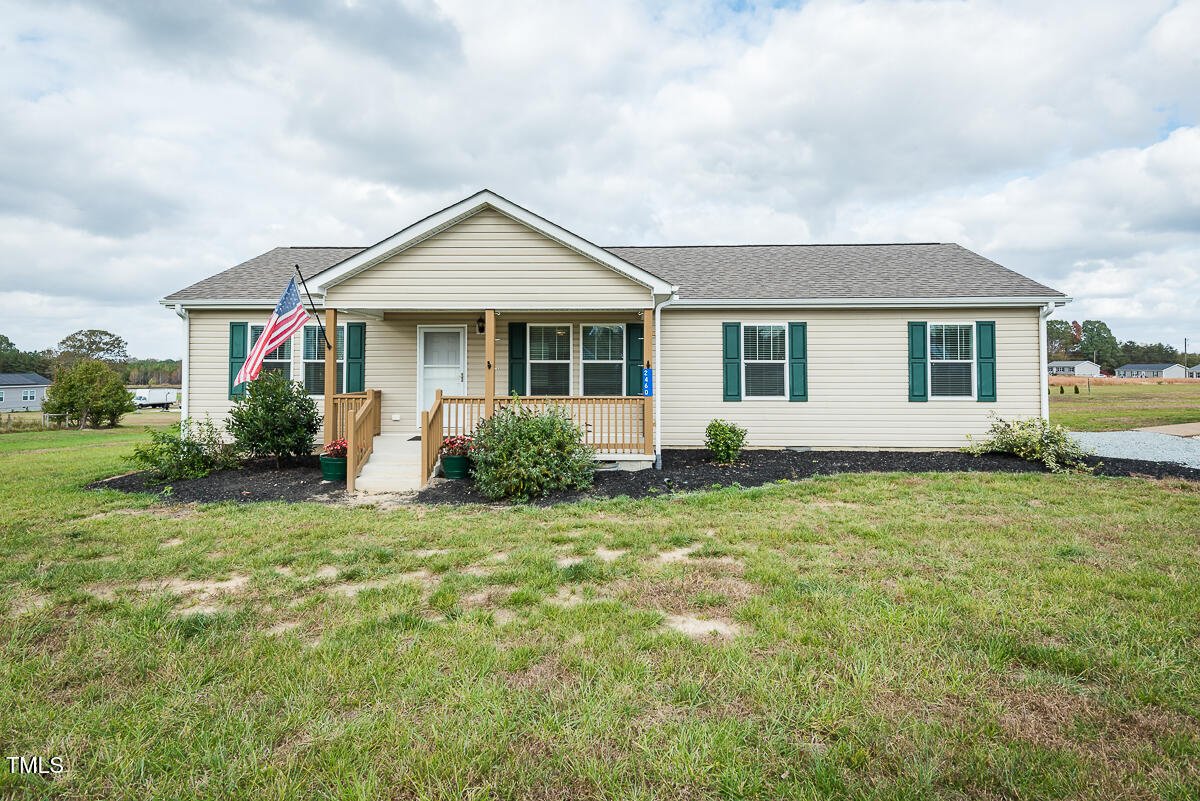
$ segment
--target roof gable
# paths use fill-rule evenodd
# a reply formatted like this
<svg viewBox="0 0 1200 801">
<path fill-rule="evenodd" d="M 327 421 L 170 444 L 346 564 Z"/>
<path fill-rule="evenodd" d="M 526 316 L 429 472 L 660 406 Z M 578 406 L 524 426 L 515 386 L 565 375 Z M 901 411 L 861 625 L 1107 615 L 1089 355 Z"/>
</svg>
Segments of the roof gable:
<svg viewBox="0 0 1200 801">
<path fill-rule="evenodd" d="M 318 274 L 313 280 L 313 289 L 323 291 L 381 262 L 391 258 L 478 213 L 489 208 L 517 222 L 555 242 L 650 289 L 655 294 L 669 294 L 675 287 L 656 275 L 511 202 L 489 190 L 483 190 L 419 221 Z"/>
<path fill-rule="evenodd" d="M 52 384 L 51 380 L 35 373 L 5 373 L 0 375 L 0 386 L 10 387 L 17 386 L 44 386 Z"/>
</svg>

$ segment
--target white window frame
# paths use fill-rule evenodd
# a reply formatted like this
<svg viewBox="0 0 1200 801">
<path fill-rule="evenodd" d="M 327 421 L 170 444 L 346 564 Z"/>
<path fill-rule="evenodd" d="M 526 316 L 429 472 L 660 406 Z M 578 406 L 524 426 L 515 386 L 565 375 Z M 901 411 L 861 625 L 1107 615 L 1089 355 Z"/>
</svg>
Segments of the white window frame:
<svg viewBox="0 0 1200 801">
<path fill-rule="evenodd" d="M 305 325 L 295 336 L 300 336 L 300 383 L 304 386 L 306 377 L 306 366 L 311 363 L 319 363 L 324 364 L 324 340 L 318 338 L 317 342 L 320 347 L 321 358 L 315 359 L 305 359 L 304 354 L 304 330 L 309 327 L 320 329 L 326 327 L 322 325 Z M 343 354 L 340 360 L 335 358 L 335 362 L 342 364 L 342 379 L 340 387 L 336 388 L 335 394 L 344 392 L 346 372 L 345 365 L 345 349 L 346 339 L 345 323 L 337 324 L 335 336 L 339 330 L 343 339 Z M 324 381 L 320 393 L 308 393 L 310 398 L 324 398 Z M 335 350 L 337 341 L 335 337 L 333 343 Z"/>
<path fill-rule="evenodd" d="M 28 390 L 22 390 L 22 398 L 21 398 L 23 402 L 31 402 L 37 400 L 37 394 L 36 389 L 30 389 Z"/>
<path fill-rule="evenodd" d="M 940 321 L 927 321 L 926 337 L 928 377 L 928 400 L 933 401 L 975 401 L 977 397 L 978 386 L 977 373 L 978 357 L 977 348 L 977 325 L 972 321 Z M 969 328 L 971 340 L 971 357 L 968 361 L 970 365 L 970 371 L 971 391 L 970 395 L 954 396 L 938 396 L 933 393 L 933 362 L 953 364 L 962 364 L 964 360 L 934 359 L 932 347 L 932 330 L 935 325 L 940 326 L 965 326 Z"/>
<path fill-rule="evenodd" d="M 288 349 L 288 355 L 286 359 L 279 358 L 273 359 L 264 357 L 263 362 L 263 370 L 265 370 L 267 361 L 276 364 L 287 363 L 288 367 L 287 379 L 294 380 L 295 367 L 293 335 L 279 345 L 272 353 L 276 352 L 286 345 Z M 247 354 L 252 350 L 256 341 L 254 337 L 253 329 L 258 328 L 265 331 L 265 325 L 260 325 L 250 324 L 248 330 Z"/>
<path fill-rule="evenodd" d="M 5 400 L 5 392 L 4 390 L 0 390 L 0 402 L 4 402 Z"/>
<path fill-rule="evenodd" d="M 741 394 L 743 401 L 766 401 L 770 402 L 787 401 L 790 397 L 790 372 L 789 368 L 790 348 L 788 323 L 776 321 L 758 321 L 746 322 L 739 323 L 739 346 L 741 366 Z M 782 394 L 777 396 L 752 396 L 748 394 L 748 385 L 746 379 L 746 360 L 744 332 L 747 325 L 758 327 L 780 326 L 783 330 L 784 352 L 782 363 L 775 360 L 752 360 L 759 364 L 772 364 L 781 363 L 783 367 L 784 385 Z"/>
<path fill-rule="evenodd" d="M 580 328 L 579 369 L 580 382 L 579 387 L 579 397 L 612 397 L 610 396 L 586 396 L 584 390 L 585 363 L 602 364 L 611 364 L 616 363 L 620 364 L 621 386 L 620 396 L 625 396 L 627 392 L 627 366 L 628 358 L 627 323 L 611 322 L 591 322 L 587 323 L 579 323 Z M 622 359 L 618 361 L 593 359 L 584 361 L 584 344 L 583 340 L 584 326 L 612 326 L 619 327 L 621 331 Z"/>
<path fill-rule="evenodd" d="M 561 322 L 526 322 L 526 389 L 529 397 L 558 397 L 551 395 L 534 395 L 532 389 L 532 367 L 535 362 L 532 358 L 531 339 L 532 327 L 567 327 L 569 339 L 569 354 L 567 360 L 538 360 L 538 363 L 551 364 L 559 364 L 566 363 L 568 367 L 568 391 L 566 396 L 576 396 L 575 390 L 574 359 L 572 355 L 574 351 L 574 324 Z"/>
</svg>

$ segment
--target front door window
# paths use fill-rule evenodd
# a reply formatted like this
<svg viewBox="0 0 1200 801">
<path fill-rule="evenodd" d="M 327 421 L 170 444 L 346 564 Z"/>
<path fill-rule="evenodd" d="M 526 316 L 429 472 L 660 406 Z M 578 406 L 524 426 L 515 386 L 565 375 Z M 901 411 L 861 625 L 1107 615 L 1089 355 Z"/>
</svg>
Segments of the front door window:
<svg viewBox="0 0 1200 801">
<path fill-rule="evenodd" d="M 422 362 L 421 371 L 421 409 L 430 410 L 438 389 L 442 390 L 443 395 L 465 395 L 465 371 L 464 334 L 461 329 L 421 329 Z"/>
</svg>

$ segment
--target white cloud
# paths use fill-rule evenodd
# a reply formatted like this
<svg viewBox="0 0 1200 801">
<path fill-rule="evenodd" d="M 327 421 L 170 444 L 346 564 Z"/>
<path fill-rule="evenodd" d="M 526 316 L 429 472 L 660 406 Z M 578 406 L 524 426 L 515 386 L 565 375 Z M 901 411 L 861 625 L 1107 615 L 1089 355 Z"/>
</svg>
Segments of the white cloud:
<svg viewBox="0 0 1200 801">
<path fill-rule="evenodd" d="M 213 3 L 200 16 L 179 5 L 64 2 L 17 3 L 0 23 L 0 278 L 11 302 L 0 330 L 25 347 L 45 347 L 76 327 L 110 326 L 130 340 L 133 352 L 158 355 L 178 338 L 175 317 L 153 303 L 162 295 L 279 244 L 366 244 L 485 185 L 601 244 L 845 241 L 956 241 L 1078 297 L 1066 317 L 1106 317 L 1121 338 L 1179 340 L 1200 334 L 1200 189 L 1200 2 L 830 2 L 697 11 L 692 4 L 416 2 Z"/>
</svg>

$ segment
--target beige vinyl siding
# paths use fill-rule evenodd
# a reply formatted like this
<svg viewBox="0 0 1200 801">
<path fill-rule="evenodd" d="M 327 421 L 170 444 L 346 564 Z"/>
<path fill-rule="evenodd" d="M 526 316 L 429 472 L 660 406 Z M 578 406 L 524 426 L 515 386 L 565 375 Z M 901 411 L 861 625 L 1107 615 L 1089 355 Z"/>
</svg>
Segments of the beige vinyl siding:
<svg viewBox="0 0 1200 801">
<path fill-rule="evenodd" d="M 246 322 L 249 326 L 264 325 L 270 314 L 270 310 L 205 310 L 191 309 L 189 313 L 189 358 L 188 381 L 184 391 L 188 393 L 188 414 L 195 419 L 202 420 L 207 413 L 222 430 L 233 403 L 228 397 L 229 325 L 234 322 Z M 378 321 L 347 315 L 339 315 L 339 324 L 350 322 L 366 322 L 366 360 L 367 386 L 370 387 L 372 345 L 375 338 L 383 338 L 384 331 L 373 330 Z M 298 381 L 303 381 L 303 335 L 302 330 L 292 337 L 292 379 Z M 322 397 L 316 396 L 318 408 L 323 411 Z M 378 348 L 385 347 L 382 341 Z"/>
<path fill-rule="evenodd" d="M 446 309 L 451 308 L 545 309 L 579 307 L 643 308 L 651 302 L 649 289 L 489 208 L 328 289 L 325 302 L 334 307 Z"/>
<path fill-rule="evenodd" d="M 662 316 L 661 361 L 657 369 L 661 390 L 663 447 L 695 447 L 703 444 L 704 428 L 711 419 L 721 417 L 747 427 L 750 446 L 807 446 L 819 448 L 947 448 L 964 446 L 966 433 L 982 434 L 987 430 L 991 411 L 1004 417 L 1037 416 L 1040 412 L 1040 369 L 1037 309 L 813 310 L 684 310 L 666 308 Z M 907 321 L 955 322 L 996 321 L 997 402 L 952 399 L 908 402 Z M 728 321 L 747 323 L 807 321 L 808 402 L 791 402 L 784 398 L 723 402 L 721 323 Z"/>
</svg>

